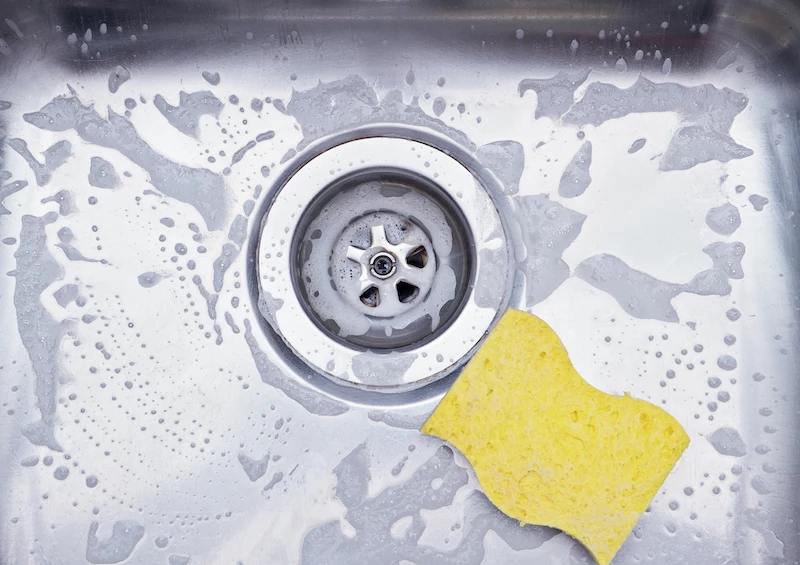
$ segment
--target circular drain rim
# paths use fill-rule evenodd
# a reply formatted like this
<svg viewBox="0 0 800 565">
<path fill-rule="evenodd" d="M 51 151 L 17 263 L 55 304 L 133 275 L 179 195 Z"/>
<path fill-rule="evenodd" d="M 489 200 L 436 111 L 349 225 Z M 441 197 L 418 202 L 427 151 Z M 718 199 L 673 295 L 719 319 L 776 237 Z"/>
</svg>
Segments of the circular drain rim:
<svg viewBox="0 0 800 565">
<path fill-rule="evenodd" d="M 513 279 L 513 264 L 511 242 L 497 206 L 479 177 L 448 153 L 424 142 L 399 136 L 393 131 L 389 136 L 376 135 L 347 140 L 313 156 L 284 177 L 284 182 L 275 190 L 263 219 L 257 246 L 257 270 L 260 310 L 271 327 L 298 358 L 334 383 L 367 391 L 402 392 L 413 390 L 440 380 L 461 366 L 506 308 L 510 298 Z M 291 246 L 297 236 L 295 232 L 303 213 L 317 195 L 339 180 L 357 173 L 374 169 L 401 170 L 422 178 L 441 189 L 444 194 L 455 201 L 466 222 L 466 229 L 475 244 L 473 281 L 479 279 L 483 269 L 492 269 L 493 292 L 488 305 L 485 293 L 480 307 L 476 304 L 474 284 L 470 284 L 465 304 L 451 324 L 427 343 L 398 352 L 383 353 L 346 346 L 325 332 L 307 315 L 289 275 L 294 269 Z M 495 261 L 499 258 L 502 264 L 485 264 L 482 251 L 490 249 Z M 452 140 L 444 140 L 443 146 L 452 145 Z"/>
<path fill-rule="evenodd" d="M 292 246 L 292 256 L 301 258 L 292 274 L 306 310 L 321 328 L 351 347 L 361 350 L 372 349 L 386 353 L 393 349 L 399 351 L 432 339 L 431 320 L 440 320 L 435 326 L 436 333 L 441 332 L 465 303 L 467 292 L 475 277 L 471 251 L 474 244 L 460 209 L 438 186 L 410 171 L 400 171 L 384 167 L 379 170 L 372 168 L 347 174 L 321 189 L 317 198 L 305 207 L 296 233 L 305 235 L 296 239 Z M 338 277 L 321 280 L 317 269 L 308 267 L 330 260 L 330 269 L 340 272 L 340 263 L 350 264 L 342 244 L 353 226 L 363 225 L 384 215 L 384 226 L 399 218 L 399 224 L 413 226 L 404 242 L 426 245 L 441 258 L 448 258 L 446 264 L 436 266 L 439 262 L 434 257 L 433 266 L 438 271 L 427 281 L 429 294 L 411 302 L 408 308 L 397 308 L 388 318 L 369 312 L 367 307 L 355 303 L 351 282 Z M 338 224 L 321 230 L 320 220 L 325 222 L 328 217 Z M 449 298 L 445 295 L 446 287 L 454 288 L 454 296 Z M 385 199 L 384 189 L 388 190 L 396 198 Z M 429 231 L 436 224 L 444 229 Z M 338 296 L 330 292 L 331 287 L 339 292 Z M 355 310 L 347 307 L 347 302 L 355 306 Z M 387 380 L 382 376 L 378 381 L 382 383 Z M 337 239 L 338 229 L 342 235 Z"/>
</svg>

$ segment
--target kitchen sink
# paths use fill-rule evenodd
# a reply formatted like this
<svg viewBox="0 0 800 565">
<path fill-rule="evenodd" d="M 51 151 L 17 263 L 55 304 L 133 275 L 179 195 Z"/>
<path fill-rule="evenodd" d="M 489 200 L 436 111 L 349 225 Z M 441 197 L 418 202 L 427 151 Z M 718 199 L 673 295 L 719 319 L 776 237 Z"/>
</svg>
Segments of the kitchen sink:
<svg viewBox="0 0 800 565">
<path fill-rule="evenodd" d="M 64 563 L 380 565 L 592 564 L 581 544 L 547 525 L 521 525 L 491 506 L 462 454 L 418 430 L 504 310 L 511 307 L 535 313 L 557 330 L 579 372 L 598 389 L 648 400 L 675 416 L 692 442 L 613 561 L 617 564 L 770 565 L 800 563 L 800 414 L 798 274 L 800 4 L 786 0 L 677 0 L 641 2 L 538 0 L 150 1 L 5 0 L 0 7 L 0 478 L 0 564 Z"/>
</svg>

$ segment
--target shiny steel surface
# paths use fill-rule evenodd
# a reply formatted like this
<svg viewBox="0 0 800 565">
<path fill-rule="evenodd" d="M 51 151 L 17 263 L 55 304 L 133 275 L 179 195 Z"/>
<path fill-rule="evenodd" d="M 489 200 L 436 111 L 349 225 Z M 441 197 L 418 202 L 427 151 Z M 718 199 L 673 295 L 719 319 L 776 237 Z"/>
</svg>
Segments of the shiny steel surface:
<svg viewBox="0 0 800 565">
<path fill-rule="evenodd" d="M 417 431 L 482 336 L 508 305 L 536 313 L 556 329 L 581 374 L 601 390 L 644 398 L 665 408 L 684 425 L 693 442 L 615 559 L 616 564 L 776 565 L 800 562 L 800 386 L 798 382 L 798 110 L 800 106 L 800 6 L 787 0 L 628 2 L 497 1 L 199 2 L 7 1 L 0 6 L 0 446 L 0 563 L 285 564 L 311 565 L 592 563 L 584 548 L 557 530 L 512 522 L 488 504 L 463 456 Z M 293 235 L 304 209 L 319 211 L 312 198 L 342 176 L 362 171 L 361 159 L 441 188 L 455 204 L 448 225 L 474 243 L 463 305 L 433 338 L 393 348 L 335 337 L 309 315 L 293 273 L 300 272 Z M 353 144 L 362 148 L 334 163 L 325 161 Z M 409 155 L 411 145 L 439 161 Z"/>
</svg>

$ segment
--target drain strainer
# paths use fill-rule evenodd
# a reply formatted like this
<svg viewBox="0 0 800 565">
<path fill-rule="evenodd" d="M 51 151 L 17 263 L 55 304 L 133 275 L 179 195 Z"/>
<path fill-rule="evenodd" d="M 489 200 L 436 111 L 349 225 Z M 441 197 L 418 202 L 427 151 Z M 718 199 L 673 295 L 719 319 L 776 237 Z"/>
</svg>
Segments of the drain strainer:
<svg viewBox="0 0 800 565">
<path fill-rule="evenodd" d="M 359 302 L 368 307 L 364 314 L 385 318 L 399 315 L 414 308 L 418 302 L 427 298 L 436 273 L 436 264 L 432 244 L 422 228 L 396 214 L 374 213 L 363 217 L 346 229 L 334 252 L 334 273 L 346 273 L 346 277 L 336 277 L 337 287 L 357 306 Z M 355 263 L 360 270 L 358 278 L 351 275 L 352 264 L 342 264 L 342 250 L 346 248 L 346 259 Z M 361 231 L 365 223 L 369 229 L 369 242 L 365 244 L 356 241 Z M 390 241 L 386 227 L 399 226 L 399 230 Z"/>
<path fill-rule="evenodd" d="M 450 155 L 421 142 L 398 138 L 374 137 L 345 142 L 319 154 L 297 170 L 277 192 L 263 222 L 258 261 L 262 313 L 295 354 L 319 372 L 340 383 L 385 391 L 409 390 L 433 381 L 457 367 L 486 333 L 507 303 L 510 284 L 510 254 L 501 218 L 488 193 L 468 169 Z"/>
</svg>

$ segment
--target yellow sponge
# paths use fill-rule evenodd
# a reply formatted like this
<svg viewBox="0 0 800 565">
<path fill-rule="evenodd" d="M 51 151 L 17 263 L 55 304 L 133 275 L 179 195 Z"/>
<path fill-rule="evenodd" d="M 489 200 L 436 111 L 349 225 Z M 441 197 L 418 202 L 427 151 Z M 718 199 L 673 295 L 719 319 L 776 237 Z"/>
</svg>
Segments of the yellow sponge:
<svg viewBox="0 0 800 565">
<path fill-rule="evenodd" d="M 576 372 L 558 335 L 543 320 L 520 311 L 509 309 L 422 428 L 422 432 L 443 438 L 469 458 L 484 492 L 501 511 L 522 522 L 559 528 L 584 544 L 600 565 L 610 562 L 689 443 L 688 436 L 676 420 L 660 408 L 629 396 L 615 397 L 593 388 Z"/>
</svg>

